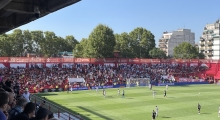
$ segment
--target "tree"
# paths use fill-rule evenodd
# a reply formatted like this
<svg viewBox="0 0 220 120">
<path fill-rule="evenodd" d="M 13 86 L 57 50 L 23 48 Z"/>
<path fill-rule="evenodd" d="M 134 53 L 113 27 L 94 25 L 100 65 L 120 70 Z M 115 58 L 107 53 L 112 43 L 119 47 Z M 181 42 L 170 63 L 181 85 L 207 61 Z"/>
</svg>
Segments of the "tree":
<svg viewBox="0 0 220 120">
<path fill-rule="evenodd" d="M 132 32 L 129 33 L 130 38 L 130 42 L 131 50 L 133 55 L 132 57 L 146 58 L 149 57 L 149 51 L 154 48 L 156 44 L 155 43 L 154 35 L 149 31 L 144 28 L 140 27 L 137 27 L 139 28 L 135 28 Z"/>
<path fill-rule="evenodd" d="M 103 58 L 106 57 L 106 58 L 113 57 L 114 46 L 116 45 L 115 37 L 112 29 L 107 26 L 100 24 L 90 33 L 88 40 L 88 55 L 87 57 Z"/>
<path fill-rule="evenodd" d="M 88 53 L 87 49 L 88 51 L 88 39 L 83 38 L 78 45 L 77 43 L 74 50 L 73 49 L 74 57 L 76 57 L 80 58 L 81 56 L 81 58 L 86 57 L 88 56 L 87 52 Z"/>
<path fill-rule="evenodd" d="M 35 54 L 39 55 L 43 54 L 43 49 L 42 48 L 44 44 L 45 39 L 44 41 L 45 37 L 44 39 L 44 32 L 42 31 L 31 31 L 31 34 L 33 42 L 33 53 L 37 53 Z"/>
<path fill-rule="evenodd" d="M 155 58 L 161 58 L 159 59 L 163 58 L 166 58 L 166 56 L 165 52 L 161 50 L 158 48 L 153 48 L 153 49 L 149 51 L 149 53 L 150 57 Z"/>
<path fill-rule="evenodd" d="M 24 38 L 22 30 L 18 29 L 15 29 L 12 34 L 9 35 L 13 45 L 11 49 L 14 50 L 15 54 L 15 56 L 22 56 L 22 55 L 24 51 L 24 47 L 23 49 L 24 45 Z"/>
<path fill-rule="evenodd" d="M 199 48 L 197 46 L 196 49 L 197 47 L 198 57 L 200 59 L 205 59 L 206 57 L 204 53 L 203 52 L 199 52 Z"/>
<path fill-rule="evenodd" d="M 174 52 L 173 56 L 176 58 L 189 59 L 194 59 L 199 57 L 199 55 L 198 57 L 199 53 L 196 47 L 187 42 L 184 42 L 180 44 L 174 48 Z"/>
<path fill-rule="evenodd" d="M 67 50 L 65 51 L 71 51 L 75 48 L 76 44 L 80 44 L 79 43 L 72 35 L 70 36 L 66 36 L 65 40 L 66 44 L 65 42 Z"/>
<path fill-rule="evenodd" d="M 128 33 L 125 32 L 121 34 L 115 34 L 116 43 L 115 48 L 116 51 L 120 51 L 120 56 L 125 58 L 130 57 L 132 57 L 133 56 L 131 51 L 130 44 L 130 38 Z"/>
<path fill-rule="evenodd" d="M 33 47 L 34 41 L 32 40 L 32 36 L 30 31 L 28 30 L 24 30 L 23 33 L 24 41 L 23 48 L 27 51 L 23 51 L 29 53 L 34 53 L 34 45 Z M 22 54 L 25 55 L 27 54 Z"/>
<path fill-rule="evenodd" d="M 6 57 L 15 56 L 16 54 L 14 49 L 13 48 L 14 45 L 12 40 L 14 39 L 11 39 L 9 35 L 3 34 L 1 35 L 0 36 L 0 40 L 1 44 L 0 45 L 0 55 Z"/>
</svg>

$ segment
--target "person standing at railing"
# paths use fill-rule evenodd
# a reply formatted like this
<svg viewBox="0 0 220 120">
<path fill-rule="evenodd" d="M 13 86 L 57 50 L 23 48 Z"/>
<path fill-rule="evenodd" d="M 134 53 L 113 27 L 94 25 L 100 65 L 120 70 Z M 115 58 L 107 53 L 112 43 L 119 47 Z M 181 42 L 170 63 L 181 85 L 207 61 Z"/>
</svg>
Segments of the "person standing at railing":
<svg viewBox="0 0 220 120">
<path fill-rule="evenodd" d="M 27 103 L 27 105 L 25 107 L 23 112 L 18 114 L 11 119 L 12 120 L 30 120 L 30 118 L 33 118 L 35 116 L 36 104 L 35 104 L 31 102 Z"/>
<path fill-rule="evenodd" d="M 29 103 L 30 101 L 30 94 L 28 90 L 28 88 L 26 88 L 24 93 L 22 94 L 22 98 L 23 96 Z"/>
<path fill-rule="evenodd" d="M 16 115 L 22 112 L 26 104 L 28 103 L 26 99 L 24 98 L 20 98 L 16 101 L 18 102 L 16 103 L 15 107 L 14 107 L 10 110 L 9 111 L 9 116 L 8 120 L 12 120 L 10 119 L 12 118 Z"/>
<path fill-rule="evenodd" d="M 2 91 L 0 93 L 0 100 L 1 98 L 0 103 L 0 120 L 7 120 L 6 116 L 7 117 L 6 115 L 8 115 L 7 110 L 7 108 L 9 100 L 9 96 L 6 92 Z"/>
</svg>

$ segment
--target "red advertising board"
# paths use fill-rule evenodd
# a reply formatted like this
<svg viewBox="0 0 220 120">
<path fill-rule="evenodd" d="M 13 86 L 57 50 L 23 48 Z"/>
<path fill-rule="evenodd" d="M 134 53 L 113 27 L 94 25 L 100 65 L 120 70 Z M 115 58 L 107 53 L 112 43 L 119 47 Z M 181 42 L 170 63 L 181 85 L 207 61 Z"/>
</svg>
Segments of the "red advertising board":
<svg viewBox="0 0 220 120">
<path fill-rule="evenodd" d="M 0 57 L 0 63 L 97 63 L 101 64 L 106 63 L 128 63 L 132 64 L 151 63 L 180 63 L 184 64 L 197 63 L 201 64 L 202 63 L 206 64 L 209 63 L 220 63 L 220 61 L 218 60 L 197 59 L 150 59 L 140 58 L 142 59 L 136 58 L 49 58 L 31 57 Z"/>
<path fill-rule="evenodd" d="M 75 62 L 78 63 L 90 63 L 90 58 L 75 58 Z"/>
<path fill-rule="evenodd" d="M 171 59 L 161 59 L 161 63 L 171 63 L 172 62 Z"/>
<path fill-rule="evenodd" d="M 73 63 L 74 62 L 74 58 L 62 58 L 61 62 L 62 61 L 64 63 Z"/>
<path fill-rule="evenodd" d="M 45 58 L 35 57 L 31 57 L 33 58 L 29 58 L 29 63 L 45 63 Z"/>
<path fill-rule="evenodd" d="M 61 58 L 45 58 L 45 62 L 48 63 L 60 63 L 61 62 Z"/>
<path fill-rule="evenodd" d="M 190 59 L 190 63 L 198 63 L 200 61 L 197 59 Z"/>
<path fill-rule="evenodd" d="M 132 59 L 128 59 L 128 63 L 140 63 L 140 59 L 136 58 Z"/>
<path fill-rule="evenodd" d="M 10 57 L 9 60 L 10 63 L 28 63 L 29 62 L 29 58 L 25 57 Z"/>
<path fill-rule="evenodd" d="M 120 63 L 128 63 L 128 59 L 126 58 L 121 58 L 117 61 Z"/>
<path fill-rule="evenodd" d="M 10 62 L 9 61 L 9 57 L 0 57 L 0 63 Z"/>
<path fill-rule="evenodd" d="M 113 63 L 117 62 L 117 59 L 115 58 L 105 58 L 102 60 L 106 63 Z"/>
<path fill-rule="evenodd" d="M 161 62 L 160 59 L 151 59 L 151 63 L 160 63 Z"/>
<path fill-rule="evenodd" d="M 140 59 L 140 63 L 151 63 L 151 59 Z"/>
</svg>

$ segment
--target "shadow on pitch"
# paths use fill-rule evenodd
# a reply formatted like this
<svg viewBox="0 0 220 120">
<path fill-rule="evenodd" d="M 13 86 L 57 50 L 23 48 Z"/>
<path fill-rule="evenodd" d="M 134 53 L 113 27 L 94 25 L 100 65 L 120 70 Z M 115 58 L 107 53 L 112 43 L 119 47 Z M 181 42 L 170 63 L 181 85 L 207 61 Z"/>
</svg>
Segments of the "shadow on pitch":
<svg viewBox="0 0 220 120">
<path fill-rule="evenodd" d="M 162 116 L 162 118 L 170 118 L 172 117 Z"/>
<path fill-rule="evenodd" d="M 112 96 L 106 96 L 106 98 L 111 99 L 115 97 Z"/>
<path fill-rule="evenodd" d="M 92 114 L 99 116 L 99 117 L 104 119 L 107 120 L 114 120 L 108 117 L 98 113 L 93 110 L 91 110 L 87 108 L 80 106 L 76 106 L 79 108 Z M 88 119 L 86 120 L 90 120 L 92 119 Z"/>
<path fill-rule="evenodd" d="M 80 116 L 86 120 L 91 120 L 91 119 L 87 117 L 91 115 L 90 114 L 84 115 L 81 114 L 70 109 L 65 107 L 66 106 L 62 106 L 62 104 L 59 104 L 53 101 L 47 99 L 47 101 L 48 101 L 57 106 L 58 106 L 63 109 L 66 110 L 71 113 L 76 115 L 79 114 L 80 114 Z M 37 94 L 37 96 L 41 96 L 39 95 L 44 96 L 49 95 L 47 96 L 54 95 L 58 95 L 56 94 Z M 51 109 L 52 112 L 56 113 L 57 111 L 57 109 Z M 109 120 L 111 120 L 110 118 Z"/>
<path fill-rule="evenodd" d="M 200 113 L 203 114 L 212 114 L 210 113 Z"/>
</svg>

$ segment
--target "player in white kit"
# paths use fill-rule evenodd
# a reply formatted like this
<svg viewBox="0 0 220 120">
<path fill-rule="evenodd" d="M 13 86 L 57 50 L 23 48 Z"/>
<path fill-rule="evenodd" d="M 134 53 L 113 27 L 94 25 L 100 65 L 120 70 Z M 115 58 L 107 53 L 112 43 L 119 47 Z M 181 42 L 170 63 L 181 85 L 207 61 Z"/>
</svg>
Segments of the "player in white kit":
<svg viewBox="0 0 220 120">
<path fill-rule="evenodd" d="M 168 90 L 168 85 L 166 85 L 166 90 Z"/>
<path fill-rule="evenodd" d="M 156 105 L 156 115 L 158 118 L 158 113 L 159 109 Z"/>
<path fill-rule="evenodd" d="M 118 97 L 120 94 L 120 90 L 118 88 Z"/>
<path fill-rule="evenodd" d="M 220 105 L 219 108 L 218 117 L 220 117 Z"/>
<path fill-rule="evenodd" d="M 106 92 L 103 88 L 103 95 L 105 99 L 106 96 Z"/>
<path fill-rule="evenodd" d="M 157 91 L 153 90 L 153 98 L 157 97 L 156 96 L 156 92 Z"/>
<path fill-rule="evenodd" d="M 98 86 L 96 86 L 96 92 L 98 92 Z"/>
</svg>

